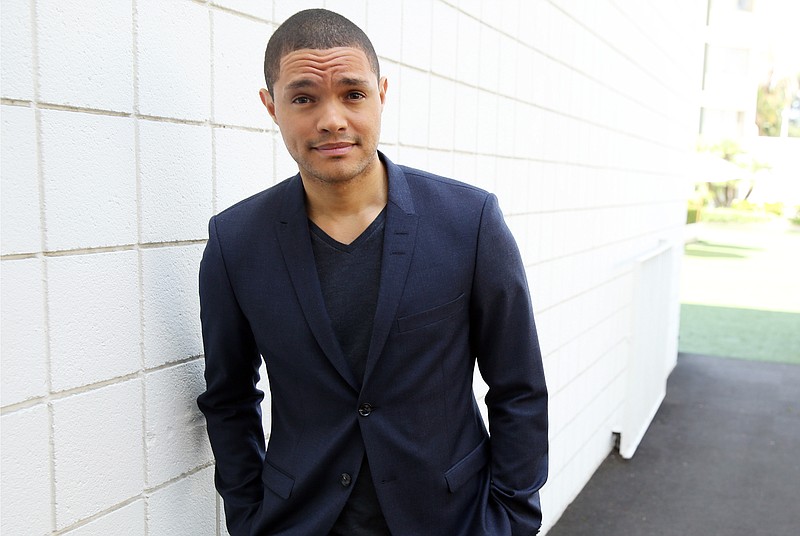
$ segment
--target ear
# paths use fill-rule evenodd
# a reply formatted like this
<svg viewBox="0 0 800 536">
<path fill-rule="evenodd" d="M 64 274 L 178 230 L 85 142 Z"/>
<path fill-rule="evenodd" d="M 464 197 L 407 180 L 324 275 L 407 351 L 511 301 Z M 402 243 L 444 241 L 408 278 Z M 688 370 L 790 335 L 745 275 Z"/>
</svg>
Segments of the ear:
<svg viewBox="0 0 800 536">
<path fill-rule="evenodd" d="M 272 97 L 267 89 L 263 88 L 259 90 L 259 95 L 261 100 L 263 104 L 266 108 L 273 121 L 277 124 L 277 120 L 275 112 L 275 106 L 274 101 Z"/>
<path fill-rule="evenodd" d="M 388 87 L 388 79 L 385 77 L 381 77 L 378 82 L 379 88 L 379 93 L 382 109 L 385 104 L 386 94 Z"/>
</svg>

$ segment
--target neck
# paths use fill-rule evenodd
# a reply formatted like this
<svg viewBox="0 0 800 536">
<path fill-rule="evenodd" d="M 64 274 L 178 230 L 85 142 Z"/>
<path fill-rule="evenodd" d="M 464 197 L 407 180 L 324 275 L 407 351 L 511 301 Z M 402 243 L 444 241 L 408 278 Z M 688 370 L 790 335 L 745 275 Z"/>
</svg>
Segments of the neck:
<svg viewBox="0 0 800 536">
<path fill-rule="evenodd" d="M 348 244 L 360 235 L 383 209 L 388 201 L 388 184 L 387 173 L 381 161 L 376 158 L 375 165 L 365 173 L 346 181 L 338 182 L 327 182 L 312 178 L 308 179 L 302 176 L 306 197 L 306 209 L 309 218 L 330 236 L 340 242 Z"/>
</svg>

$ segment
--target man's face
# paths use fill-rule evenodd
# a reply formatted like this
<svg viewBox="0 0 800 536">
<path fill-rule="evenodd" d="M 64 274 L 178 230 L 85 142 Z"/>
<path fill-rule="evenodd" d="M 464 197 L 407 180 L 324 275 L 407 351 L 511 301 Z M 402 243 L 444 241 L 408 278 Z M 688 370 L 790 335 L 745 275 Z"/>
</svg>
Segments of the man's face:
<svg viewBox="0 0 800 536">
<path fill-rule="evenodd" d="M 304 180 L 314 179 L 328 183 L 340 183 L 365 176 L 376 169 L 379 164 L 377 156 L 381 117 L 387 85 L 385 77 L 378 81 L 364 52 L 357 48 L 342 47 L 323 50 L 303 49 L 288 53 L 281 59 L 279 76 L 273 87 L 274 98 L 263 88 L 260 95 L 271 116 L 280 129 L 287 149 L 298 165 Z"/>
</svg>

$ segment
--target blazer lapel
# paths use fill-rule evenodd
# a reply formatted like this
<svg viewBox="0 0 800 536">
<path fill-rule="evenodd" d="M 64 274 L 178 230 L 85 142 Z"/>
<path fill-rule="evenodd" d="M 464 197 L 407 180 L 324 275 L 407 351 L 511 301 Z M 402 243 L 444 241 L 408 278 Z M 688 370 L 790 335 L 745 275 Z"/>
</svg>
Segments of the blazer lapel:
<svg viewBox="0 0 800 536">
<path fill-rule="evenodd" d="M 413 203 L 407 181 L 402 169 L 395 165 L 382 154 L 380 155 L 386 166 L 389 179 L 389 196 L 384 234 L 384 241 L 379 292 L 373 326 L 373 330 L 365 369 L 364 384 L 368 381 L 382 352 L 392 326 L 404 288 L 413 253 L 417 230 L 418 218 L 414 211 Z"/>
<path fill-rule="evenodd" d="M 312 249 L 304 203 L 304 192 L 299 174 L 298 175 L 289 181 L 283 210 L 276 224 L 278 240 L 281 248 L 284 260 L 299 302 L 311 330 L 320 347 L 339 373 L 355 390 L 359 389 L 357 382 L 344 356 L 335 335 L 329 315 L 325 306 Z"/>
</svg>

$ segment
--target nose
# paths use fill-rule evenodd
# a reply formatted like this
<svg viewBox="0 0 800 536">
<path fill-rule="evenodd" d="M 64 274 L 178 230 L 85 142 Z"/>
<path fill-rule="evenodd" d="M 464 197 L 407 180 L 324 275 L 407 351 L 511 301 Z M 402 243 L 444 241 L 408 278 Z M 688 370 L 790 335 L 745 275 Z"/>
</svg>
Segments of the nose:
<svg viewBox="0 0 800 536">
<path fill-rule="evenodd" d="M 334 99 L 330 99 L 321 104 L 321 112 L 318 120 L 317 129 L 323 132 L 339 132 L 347 129 L 347 122 L 343 105 Z"/>
</svg>

